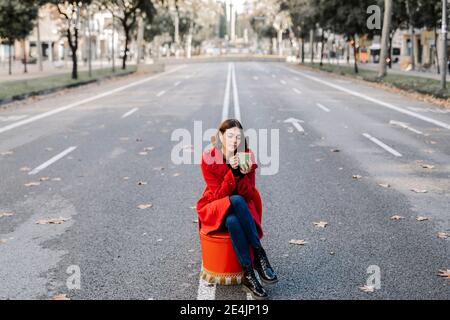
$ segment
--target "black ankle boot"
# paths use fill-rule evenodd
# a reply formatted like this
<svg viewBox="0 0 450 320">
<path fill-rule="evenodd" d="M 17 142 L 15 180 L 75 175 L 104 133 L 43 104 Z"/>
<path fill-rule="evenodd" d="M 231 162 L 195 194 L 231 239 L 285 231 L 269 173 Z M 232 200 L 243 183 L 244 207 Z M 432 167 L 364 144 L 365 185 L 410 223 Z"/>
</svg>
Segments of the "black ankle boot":
<svg viewBox="0 0 450 320">
<path fill-rule="evenodd" d="M 270 264 L 266 254 L 263 248 L 261 247 L 259 248 L 254 248 L 255 257 L 254 266 L 254 267 L 257 271 L 262 281 L 268 284 L 272 284 L 278 282 L 278 279 L 273 269 Z"/>
<path fill-rule="evenodd" d="M 244 274 L 242 282 L 243 287 L 244 291 L 245 291 L 251 294 L 253 298 L 258 300 L 262 300 L 267 298 L 267 294 L 258 279 L 257 279 L 252 266 L 248 266 L 250 267 L 244 267 Z"/>
</svg>

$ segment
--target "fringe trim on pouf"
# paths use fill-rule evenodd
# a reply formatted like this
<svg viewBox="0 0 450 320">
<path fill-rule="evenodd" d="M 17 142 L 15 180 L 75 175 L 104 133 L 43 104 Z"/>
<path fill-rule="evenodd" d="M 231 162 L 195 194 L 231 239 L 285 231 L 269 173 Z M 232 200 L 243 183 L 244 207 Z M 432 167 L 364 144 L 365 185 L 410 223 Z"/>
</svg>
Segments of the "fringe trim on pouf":
<svg viewBox="0 0 450 320">
<path fill-rule="evenodd" d="M 200 275 L 201 279 L 202 279 L 209 283 L 215 283 L 219 285 L 225 285 L 223 286 L 232 285 L 237 285 L 241 284 L 241 281 L 243 276 L 243 272 L 233 273 L 218 273 L 212 272 L 206 269 L 202 266 L 201 274 Z"/>
</svg>

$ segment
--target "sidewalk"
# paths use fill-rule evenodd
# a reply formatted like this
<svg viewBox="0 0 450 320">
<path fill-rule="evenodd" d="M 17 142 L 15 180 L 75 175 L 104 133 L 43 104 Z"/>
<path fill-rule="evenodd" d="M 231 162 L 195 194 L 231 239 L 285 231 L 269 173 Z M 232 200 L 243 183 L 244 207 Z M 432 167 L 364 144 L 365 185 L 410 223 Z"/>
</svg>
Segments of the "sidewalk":
<svg viewBox="0 0 450 320">
<path fill-rule="evenodd" d="M 388 74 L 391 73 L 391 74 L 408 75 L 426 78 L 437 80 L 441 80 L 441 75 L 437 74 L 435 70 L 431 71 L 405 71 L 401 70 L 398 64 L 393 64 L 393 68 L 391 69 L 388 68 Z M 368 63 L 370 64 L 359 64 L 358 66 L 362 69 L 370 70 L 374 71 L 378 71 L 378 64 Z M 447 80 L 450 80 L 450 76 L 448 70 L 447 71 Z"/>
<path fill-rule="evenodd" d="M 19 62 L 13 62 L 12 75 L 8 75 L 8 63 L 4 62 L 0 63 L 0 83 L 4 82 L 26 80 L 49 77 L 55 75 L 61 75 L 65 74 L 70 75 L 72 71 L 72 63 L 61 61 L 59 66 L 57 63 L 51 63 L 47 61 L 43 62 L 43 72 L 39 71 L 38 64 L 28 64 L 28 74 L 23 72 L 24 68 L 23 64 Z M 112 68 L 112 62 L 107 60 L 99 61 L 92 61 L 92 70 Z M 88 67 L 87 63 L 79 62 L 78 67 L 78 72 L 88 71 Z M 122 65 L 122 60 L 117 59 L 115 63 L 116 67 L 116 70 L 120 70 Z M 127 66 L 135 65 L 134 61 L 128 61 Z"/>
<path fill-rule="evenodd" d="M 392 69 L 387 69 L 388 74 L 394 74 L 406 76 L 410 75 L 411 76 L 419 77 L 437 80 L 441 81 L 441 75 L 436 73 L 435 68 L 430 71 L 407 71 L 401 70 L 398 63 L 392 64 Z M 336 59 L 329 60 L 324 58 L 323 61 L 324 65 L 329 64 L 334 65 L 338 65 L 342 66 L 351 67 L 354 65 L 354 60 L 350 59 L 348 64 L 346 59 L 340 59 L 338 64 Z M 374 71 L 378 71 L 379 65 L 374 63 L 364 63 L 358 62 L 358 68 L 365 70 Z M 315 64 L 319 64 L 320 58 L 315 57 L 314 62 Z M 310 63 L 311 59 L 305 57 L 305 63 Z M 447 71 L 447 80 L 450 81 L 450 75 Z M 416 65 L 416 70 L 418 67 Z"/>
</svg>

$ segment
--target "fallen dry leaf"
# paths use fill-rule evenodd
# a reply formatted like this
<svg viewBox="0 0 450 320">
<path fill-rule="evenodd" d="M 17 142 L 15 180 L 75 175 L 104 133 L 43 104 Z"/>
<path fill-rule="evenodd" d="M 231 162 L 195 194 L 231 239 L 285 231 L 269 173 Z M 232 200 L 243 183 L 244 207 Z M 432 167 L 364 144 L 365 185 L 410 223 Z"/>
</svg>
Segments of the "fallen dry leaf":
<svg viewBox="0 0 450 320">
<path fill-rule="evenodd" d="M 395 215 L 389 218 L 392 220 L 399 220 L 404 219 L 404 217 L 399 215 Z"/>
<path fill-rule="evenodd" d="M 307 242 L 304 240 L 297 240 L 293 239 L 289 241 L 289 244 L 302 245 L 304 245 L 309 242 Z"/>
<path fill-rule="evenodd" d="M 62 224 L 70 219 L 71 218 L 66 218 L 61 217 L 57 218 L 43 219 L 37 221 L 36 224 L 42 225 L 51 224 Z"/>
<path fill-rule="evenodd" d="M 331 152 L 340 152 L 340 150 L 338 149 L 331 149 Z"/>
<path fill-rule="evenodd" d="M 144 151 L 143 152 L 139 152 L 139 155 L 148 155 L 148 153 Z"/>
<path fill-rule="evenodd" d="M 384 183 L 379 183 L 378 185 L 384 188 L 390 188 L 390 184 Z"/>
<path fill-rule="evenodd" d="M 450 269 L 445 269 L 447 270 L 439 270 L 438 276 L 448 279 L 450 279 Z"/>
<path fill-rule="evenodd" d="M 180 176 L 180 173 L 176 173 L 172 175 L 175 177 Z"/>
<path fill-rule="evenodd" d="M 53 296 L 51 300 L 69 300 L 71 299 L 67 297 L 67 294 L 59 294 L 54 296 Z"/>
<path fill-rule="evenodd" d="M 359 288 L 360 290 L 367 293 L 371 293 L 374 292 L 374 288 L 375 290 L 374 286 L 364 285 L 366 286 L 360 287 Z"/>
<path fill-rule="evenodd" d="M 61 178 L 57 177 L 55 178 L 50 179 L 53 181 L 61 181 Z"/>
<path fill-rule="evenodd" d="M 317 222 L 313 222 L 313 223 L 316 227 L 325 228 L 328 224 L 328 223 L 324 221 L 321 221 Z"/>
<path fill-rule="evenodd" d="M 424 216 L 419 216 L 415 219 L 418 221 L 424 221 L 429 220 L 429 218 Z"/>
<path fill-rule="evenodd" d="M 142 210 L 147 209 L 153 207 L 153 205 L 151 204 L 142 204 L 137 207 Z"/>
<path fill-rule="evenodd" d="M 362 176 L 360 175 L 353 175 L 352 178 L 357 180 L 362 178 Z"/>
<path fill-rule="evenodd" d="M 152 169 L 156 171 L 160 171 L 164 170 L 164 167 L 156 167 Z"/>
<path fill-rule="evenodd" d="M 147 182 L 141 181 L 139 181 L 138 184 L 140 186 L 147 185 Z"/>
<path fill-rule="evenodd" d="M 6 239 L 0 239 L 0 244 L 4 244 L 8 241 Z"/>
<path fill-rule="evenodd" d="M 41 177 L 40 180 L 42 182 L 50 180 L 50 178 L 48 177 Z"/>
<path fill-rule="evenodd" d="M 20 171 L 23 172 L 27 172 L 31 170 L 31 168 L 27 167 L 24 167 L 20 168 Z"/>
<path fill-rule="evenodd" d="M 424 189 L 421 189 L 413 188 L 410 190 L 416 193 L 427 193 L 428 191 Z"/>
<path fill-rule="evenodd" d="M 27 183 L 23 186 L 29 187 L 38 186 L 40 185 L 40 182 L 29 182 L 31 183 Z"/>
<path fill-rule="evenodd" d="M 0 212 L 0 218 L 5 217 L 13 216 L 15 214 L 11 212 Z"/>
<path fill-rule="evenodd" d="M 129 180 L 131 178 L 127 177 L 123 177 L 123 180 Z"/>
<path fill-rule="evenodd" d="M 434 165 L 426 164 L 421 164 L 421 167 L 427 169 L 432 169 L 436 167 Z"/>
<path fill-rule="evenodd" d="M 446 238 L 450 237 L 450 234 L 446 232 L 438 232 L 437 235 L 438 238 L 443 239 L 448 239 Z"/>
<path fill-rule="evenodd" d="M 145 152 L 154 150 L 154 147 L 147 147 L 142 150 Z"/>
</svg>

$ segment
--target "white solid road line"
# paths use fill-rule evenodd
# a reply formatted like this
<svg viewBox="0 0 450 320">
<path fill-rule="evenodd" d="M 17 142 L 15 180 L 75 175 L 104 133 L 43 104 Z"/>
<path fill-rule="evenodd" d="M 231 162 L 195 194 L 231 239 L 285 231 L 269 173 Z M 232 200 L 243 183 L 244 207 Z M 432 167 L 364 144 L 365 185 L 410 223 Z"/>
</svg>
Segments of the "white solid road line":
<svg viewBox="0 0 450 320">
<path fill-rule="evenodd" d="M 319 103 L 317 103 L 316 106 L 320 108 L 326 112 L 330 112 L 330 109 L 326 108 L 326 107 Z"/>
<path fill-rule="evenodd" d="M 227 76 L 225 93 L 223 105 L 222 116 L 222 121 L 228 119 L 229 111 L 229 104 L 230 98 L 229 100 L 230 91 L 231 73 L 232 65 L 230 62 L 228 65 L 228 71 Z"/>
<path fill-rule="evenodd" d="M 34 169 L 27 174 L 32 175 L 34 175 L 38 173 L 48 167 L 52 164 L 61 159 L 67 155 L 72 152 L 77 148 L 76 146 L 72 146 L 52 158 Z"/>
<path fill-rule="evenodd" d="M 164 90 L 162 91 L 161 91 L 155 96 L 159 97 L 165 94 L 167 92 Z"/>
<path fill-rule="evenodd" d="M 50 111 L 46 112 L 15 123 L 9 125 L 4 127 L 0 128 L 0 134 L 13 129 L 42 119 L 62 112 L 87 103 L 97 100 L 128 89 L 145 83 L 165 75 L 173 73 L 187 66 L 183 65 L 178 67 L 177 67 L 172 70 L 155 75 L 132 83 L 97 95 L 91 97 Z"/>
<path fill-rule="evenodd" d="M 241 121 L 240 106 L 239 102 L 238 91 L 236 81 L 236 79 L 235 66 L 233 62 L 232 69 L 232 77 L 233 91 L 234 109 L 235 119 Z"/>
<path fill-rule="evenodd" d="M 200 278 L 199 283 L 198 289 L 197 300 L 215 300 L 216 284 L 210 284 L 204 280 Z"/>
<path fill-rule="evenodd" d="M 367 138 L 390 153 L 397 157 L 402 157 L 402 155 L 398 152 L 392 148 L 382 142 L 376 138 L 371 136 L 370 134 L 364 133 L 363 132 L 363 136 Z"/>
<path fill-rule="evenodd" d="M 292 88 L 293 91 L 298 94 L 302 94 L 303 93 L 299 90 L 295 88 Z"/>
<path fill-rule="evenodd" d="M 122 116 L 121 118 L 123 119 L 126 118 L 132 114 L 138 111 L 140 109 L 136 108 L 133 108 L 133 109 L 129 111 L 123 115 Z"/>
<path fill-rule="evenodd" d="M 225 93 L 223 105 L 222 116 L 222 121 L 227 120 L 229 115 L 230 93 L 230 84 L 232 85 L 234 106 L 234 111 L 235 115 L 234 118 L 240 121 L 240 110 L 236 79 L 235 71 L 235 67 L 234 63 L 228 63 L 228 71 L 226 83 Z M 204 280 L 200 278 L 198 288 L 197 300 L 215 300 L 216 288 L 217 284 L 210 284 Z"/>
<path fill-rule="evenodd" d="M 349 94 L 366 100 L 385 107 L 410 116 L 414 117 L 441 127 L 450 130 L 450 124 L 439 121 L 419 114 L 397 106 L 382 101 L 368 96 L 363 94 L 326 81 L 315 77 L 286 67 L 285 69 L 292 73 L 297 74 L 309 79 L 323 84 L 338 90 L 345 92 Z"/>
<path fill-rule="evenodd" d="M 420 135 L 424 135 L 422 134 L 424 133 L 411 127 L 407 124 L 399 121 L 390 120 L 389 124 L 401 127 L 402 128 L 406 129 Z"/>
<path fill-rule="evenodd" d="M 1 122 L 16 121 L 26 118 L 29 115 L 17 115 L 15 116 L 0 116 L 0 120 Z"/>
</svg>

